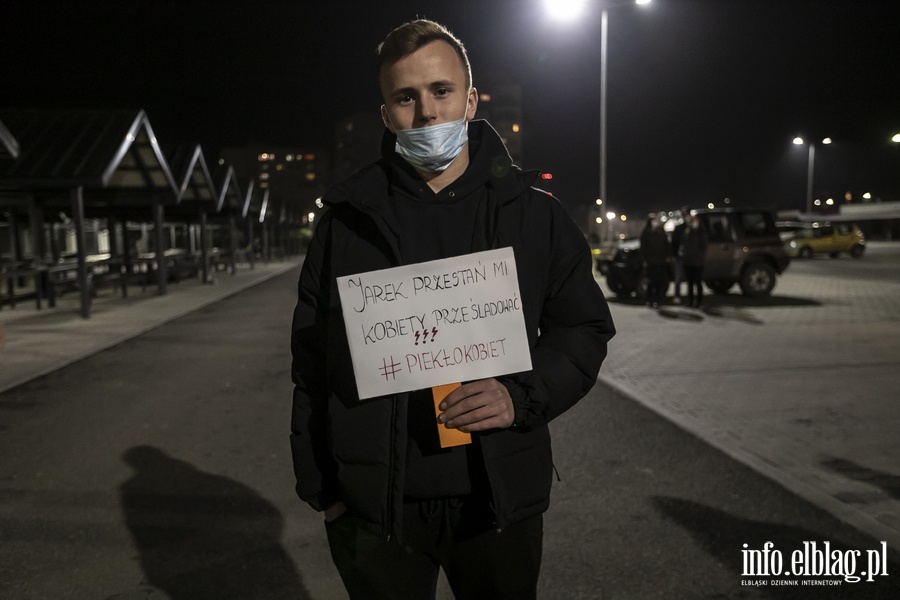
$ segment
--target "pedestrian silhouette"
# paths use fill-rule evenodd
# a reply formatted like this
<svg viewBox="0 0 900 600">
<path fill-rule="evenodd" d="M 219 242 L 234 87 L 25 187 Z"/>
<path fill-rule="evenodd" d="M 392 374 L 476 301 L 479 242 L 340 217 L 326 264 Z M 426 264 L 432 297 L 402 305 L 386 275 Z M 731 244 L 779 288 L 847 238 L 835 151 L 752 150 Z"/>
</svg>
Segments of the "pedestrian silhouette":
<svg viewBox="0 0 900 600">
<path fill-rule="evenodd" d="M 135 471 L 134 475 L 120 486 L 120 500 L 126 524 L 140 553 L 140 561 L 148 583 L 164 592 L 173 600 L 299 600 L 310 598 L 292 561 L 280 544 L 283 522 L 281 513 L 270 503 L 244 484 L 225 477 L 202 472 L 186 462 L 172 458 L 156 447 L 140 446 L 128 449 L 123 458 Z"/>
</svg>

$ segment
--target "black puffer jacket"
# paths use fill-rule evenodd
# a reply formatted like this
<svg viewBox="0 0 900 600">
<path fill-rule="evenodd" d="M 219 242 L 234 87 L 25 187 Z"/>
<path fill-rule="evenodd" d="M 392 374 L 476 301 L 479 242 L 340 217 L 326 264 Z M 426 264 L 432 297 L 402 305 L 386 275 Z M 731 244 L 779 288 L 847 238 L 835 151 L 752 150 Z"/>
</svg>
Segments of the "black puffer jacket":
<svg viewBox="0 0 900 600">
<path fill-rule="evenodd" d="M 399 535 L 405 468 L 407 394 L 359 401 L 334 278 L 401 265 L 397 236 L 386 221 L 384 206 L 390 199 L 392 161 L 396 160 L 388 133 L 383 158 L 328 193 L 324 200 L 330 207 L 319 223 L 302 269 L 292 335 L 294 393 L 291 440 L 298 495 L 319 511 L 341 499 L 351 511 L 374 524 L 385 538 Z M 498 528 L 547 510 L 553 470 L 548 422 L 568 409 L 591 389 L 615 331 L 606 302 L 592 275 L 590 251 L 581 232 L 554 198 L 530 186 L 537 174 L 526 174 L 513 166 L 498 134 L 482 120 L 469 123 L 469 137 L 477 142 L 468 168 L 484 171 L 485 185 L 475 228 L 485 233 L 474 240 L 472 251 L 511 246 L 515 254 L 524 314 L 532 356 L 533 371 L 497 378 L 509 388 L 517 414 L 514 428 L 477 434 L 485 462 Z"/>
</svg>

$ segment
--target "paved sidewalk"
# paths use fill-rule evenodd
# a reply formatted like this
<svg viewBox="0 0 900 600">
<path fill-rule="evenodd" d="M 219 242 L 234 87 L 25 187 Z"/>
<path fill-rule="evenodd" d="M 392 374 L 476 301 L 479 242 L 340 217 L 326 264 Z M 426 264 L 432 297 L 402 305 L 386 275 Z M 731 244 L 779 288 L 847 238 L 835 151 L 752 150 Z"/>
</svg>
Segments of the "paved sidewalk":
<svg viewBox="0 0 900 600">
<path fill-rule="evenodd" d="M 708 296 L 705 312 L 669 306 L 656 313 L 639 303 L 610 300 L 618 330 L 600 378 L 675 423 L 876 539 L 887 541 L 892 550 L 900 547 L 900 409 L 897 405 L 900 376 L 900 278 L 876 280 L 846 280 L 789 272 L 779 280 L 774 297 L 756 303 L 734 294 L 721 298 Z M 126 300 L 107 292 L 95 301 L 91 320 L 79 318 L 76 293 L 64 297 L 55 309 L 37 310 L 26 302 L 0 312 L 0 324 L 5 327 L 5 346 L 0 347 L 0 392 L 60 368 L 300 265 L 299 259 L 240 269 L 236 275 L 218 274 L 216 283 L 205 285 L 193 280 L 171 285 L 167 296 L 136 290 Z M 900 245 L 887 245 L 888 259 L 900 266 Z"/>
<path fill-rule="evenodd" d="M 159 296 L 155 287 L 148 287 L 143 293 L 138 286 L 130 287 L 128 298 L 123 299 L 112 290 L 104 289 L 94 301 L 90 319 L 82 319 L 79 313 L 79 295 L 75 293 L 66 294 L 59 299 L 55 308 L 36 309 L 34 301 L 20 301 L 14 310 L 5 305 L 0 313 L 0 393 L 141 334 L 151 329 L 250 287 L 293 268 L 299 269 L 302 259 L 295 258 L 283 261 L 257 264 L 253 269 L 241 264 L 234 275 L 226 272 L 215 273 L 214 283 L 202 284 L 197 278 L 169 284 L 167 295 Z"/>
<path fill-rule="evenodd" d="M 637 303 L 612 303 L 618 331 L 600 377 L 656 412 L 877 540 L 887 541 L 890 548 L 900 549 L 900 324 L 900 245 L 875 244 L 878 255 L 864 260 L 880 261 L 895 274 L 878 280 L 833 278 L 802 273 L 796 265 L 780 278 L 772 299 L 755 302 L 733 294 L 723 297 L 708 296 L 704 312 L 671 306 L 657 313 Z"/>
</svg>

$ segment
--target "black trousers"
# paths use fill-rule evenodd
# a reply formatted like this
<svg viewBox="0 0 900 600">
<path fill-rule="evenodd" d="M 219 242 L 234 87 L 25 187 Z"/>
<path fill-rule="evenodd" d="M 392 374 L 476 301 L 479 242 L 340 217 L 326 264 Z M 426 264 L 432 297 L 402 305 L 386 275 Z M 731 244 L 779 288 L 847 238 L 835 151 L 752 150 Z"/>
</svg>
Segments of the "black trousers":
<svg viewBox="0 0 900 600">
<path fill-rule="evenodd" d="M 653 304 L 659 304 L 664 301 L 668 287 L 669 279 L 669 273 L 668 266 L 664 264 L 662 265 L 647 265 L 645 273 L 647 278 L 647 302 Z"/>
<path fill-rule="evenodd" d="M 690 305 L 702 306 L 703 297 L 703 287 L 702 282 L 703 266 L 685 266 L 688 289 L 688 301 Z"/>
<path fill-rule="evenodd" d="M 431 600 L 435 598 L 439 569 L 443 568 L 456 600 L 522 600 L 535 599 L 542 554 L 542 514 L 527 519 L 499 532 L 491 526 L 492 516 L 486 503 L 465 498 L 453 498 L 407 503 L 404 508 L 402 544 L 386 540 L 375 533 L 370 524 L 348 513 L 325 525 L 331 553 L 351 600 Z"/>
</svg>

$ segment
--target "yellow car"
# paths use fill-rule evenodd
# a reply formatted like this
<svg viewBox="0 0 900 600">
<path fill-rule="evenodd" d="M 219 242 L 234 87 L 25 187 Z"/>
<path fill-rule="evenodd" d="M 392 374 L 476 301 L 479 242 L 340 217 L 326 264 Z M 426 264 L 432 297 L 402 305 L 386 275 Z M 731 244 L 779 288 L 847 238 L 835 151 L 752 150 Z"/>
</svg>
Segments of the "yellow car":
<svg viewBox="0 0 900 600">
<path fill-rule="evenodd" d="M 823 222 L 815 222 L 794 232 L 786 241 L 785 248 L 788 254 L 793 257 L 809 258 L 816 254 L 827 254 L 834 258 L 844 251 L 854 258 L 858 258 L 862 256 L 865 250 L 865 239 L 863 233 L 855 224 L 840 222 L 835 223 Z"/>
</svg>

